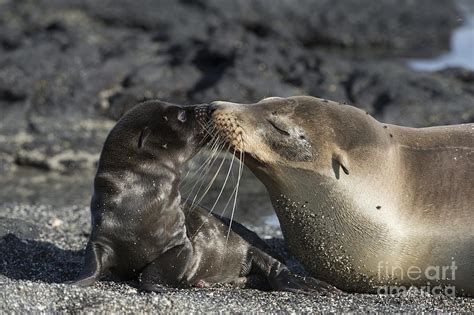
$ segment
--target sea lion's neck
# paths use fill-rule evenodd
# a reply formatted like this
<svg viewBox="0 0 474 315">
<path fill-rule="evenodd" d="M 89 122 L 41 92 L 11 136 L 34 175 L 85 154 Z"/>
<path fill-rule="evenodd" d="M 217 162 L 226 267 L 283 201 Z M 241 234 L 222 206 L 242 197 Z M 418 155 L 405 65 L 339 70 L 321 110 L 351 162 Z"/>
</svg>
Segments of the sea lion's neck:
<svg viewBox="0 0 474 315">
<path fill-rule="evenodd" d="M 266 184 L 274 206 L 278 214 L 282 216 L 298 216 L 302 214 L 305 220 L 314 220 L 328 225 L 323 230 L 328 231 L 334 229 L 338 229 L 332 221 L 337 220 L 337 223 L 345 225 L 349 229 L 353 228 L 358 230 L 357 226 L 363 222 L 358 222 L 362 216 L 359 212 L 358 206 L 349 194 L 340 188 L 336 180 L 320 174 L 306 170 L 283 168 L 285 180 Z"/>
<path fill-rule="evenodd" d="M 312 239 L 318 239 L 324 243 L 330 239 L 351 251 L 360 244 L 364 252 L 379 249 L 373 248 L 383 240 L 389 239 L 400 233 L 397 229 L 402 228 L 391 215 L 391 206 L 387 203 L 378 203 L 372 200 L 380 196 L 353 196 L 353 192 L 345 188 L 350 184 L 344 185 L 340 183 L 344 178 L 336 179 L 329 176 L 306 170 L 280 168 L 274 178 L 285 178 L 275 183 L 269 176 L 263 181 L 268 190 L 284 234 L 293 235 L 305 233 Z M 376 208 L 380 205 L 386 207 L 381 215 L 381 209 Z"/>
<path fill-rule="evenodd" d="M 279 186 L 267 186 L 285 238 L 296 257 L 310 266 L 318 266 L 313 272 L 318 275 L 344 282 L 344 278 L 352 273 L 343 271 L 349 268 L 360 268 L 356 271 L 361 277 L 365 277 L 367 270 L 374 267 L 358 265 L 362 258 L 368 255 L 391 258 L 387 253 L 387 244 L 395 244 L 395 237 L 396 233 L 392 233 L 391 226 L 376 221 L 362 208 L 357 200 L 336 181 L 326 176 L 308 170 L 285 170 L 285 180 L 279 183 Z M 378 211 L 374 206 L 374 213 Z"/>
</svg>

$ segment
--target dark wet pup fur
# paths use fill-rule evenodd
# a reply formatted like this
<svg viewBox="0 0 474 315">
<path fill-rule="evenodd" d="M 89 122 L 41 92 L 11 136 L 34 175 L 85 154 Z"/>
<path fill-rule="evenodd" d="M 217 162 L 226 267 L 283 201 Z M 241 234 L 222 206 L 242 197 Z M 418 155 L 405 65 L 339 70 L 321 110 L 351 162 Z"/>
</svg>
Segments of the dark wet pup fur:
<svg viewBox="0 0 474 315">
<path fill-rule="evenodd" d="M 232 223 L 232 231 L 227 239 L 229 221 L 209 214 L 207 210 L 197 207 L 188 212 L 189 205 L 182 203 L 179 187 L 182 171 L 185 165 L 204 145 L 203 139 L 208 118 L 208 105 L 180 106 L 158 101 L 147 101 L 136 106 L 124 115 L 112 130 L 107 138 L 102 151 L 94 184 L 94 194 L 91 201 L 92 231 L 87 247 L 84 266 L 74 285 L 89 286 L 109 272 L 123 280 L 139 280 L 139 287 L 146 291 L 161 291 L 165 287 L 205 287 L 212 283 L 232 283 L 241 286 L 250 286 L 298 292 L 324 291 L 332 287 L 311 278 L 302 278 L 291 273 L 286 266 L 273 256 L 266 243 L 255 234 L 236 222 Z"/>
</svg>

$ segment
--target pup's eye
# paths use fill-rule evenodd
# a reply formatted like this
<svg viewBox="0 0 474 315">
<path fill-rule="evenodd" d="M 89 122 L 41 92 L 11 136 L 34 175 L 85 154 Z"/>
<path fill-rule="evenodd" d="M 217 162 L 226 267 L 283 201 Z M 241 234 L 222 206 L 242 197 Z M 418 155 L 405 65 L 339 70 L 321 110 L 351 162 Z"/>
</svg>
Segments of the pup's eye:
<svg viewBox="0 0 474 315">
<path fill-rule="evenodd" d="M 271 120 L 267 120 L 278 132 L 284 135 L 289 136 L 290 136 L 290 133 L 283 129 L 283 127 L 278 125 L 277 123 Z"/>
<path fill-rule="evenodd" d="M 145 142 L 147 137 L 149 136 L 151 132 L 150 128 L 146 127 L 141 131 L 138 141 L 138 148 L 142 148 Z"/>
</svg>

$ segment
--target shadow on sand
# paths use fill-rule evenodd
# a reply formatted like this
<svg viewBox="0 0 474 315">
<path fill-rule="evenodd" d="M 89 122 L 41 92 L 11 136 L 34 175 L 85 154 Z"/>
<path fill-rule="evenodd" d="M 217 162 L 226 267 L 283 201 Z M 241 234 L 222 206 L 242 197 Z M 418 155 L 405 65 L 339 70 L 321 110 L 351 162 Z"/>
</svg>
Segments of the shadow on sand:
<svg viewBox="0 0 474 315">
<path fill-rule="evenodd" d="M 19 280 L 23 280 L 40 281 L 50 283 L 61 283 L 75 278 L 79 272 L 82 264 L 83 250 L 78 251 L 64 250 L 49 242 L 18 238 L 15 234 L 10 233 L 0 238 L 0 274 L 12 279 Z"/>
</svg>

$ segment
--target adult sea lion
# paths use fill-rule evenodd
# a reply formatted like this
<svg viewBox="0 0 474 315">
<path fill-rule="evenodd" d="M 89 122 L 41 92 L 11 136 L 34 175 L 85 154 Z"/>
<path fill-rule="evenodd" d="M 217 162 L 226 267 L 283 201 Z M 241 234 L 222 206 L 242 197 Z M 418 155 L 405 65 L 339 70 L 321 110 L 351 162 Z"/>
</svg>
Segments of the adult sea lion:
<svg viewBox="0 0 474 315">
<path fill-rule="evenodd" d="M 235 148 L 244 152 L 244 162 L 266 186 L 279 219 L 284 236 L 292 252 L 314 276 L 347 291 L 389 293 L 400 292 L 412 285 L 422 287 L 432 293 L 474 295 L 474 124 L 470 124 L 424 128 L 410 128 L 380 123 L 365 112 L 353 107 L 312 97 L 265 98 L 256 104 L 237 104 L 226 102 L 214 102 L 212 118 L 218 133 L 226 137 Z"/>
<path fill-rule="evenodd" d="M 82 271 L 74 284 L 82 286 L 91 285 L 109 271 L 123 279 L 140 279 L 140 288 L 147 291 L 161 291 L 164 286 L 180 287 L 193 286 L 205 286 L 209 283 L 226 283 L 245 284 L 249 278 L 261 277 L 272 289 L 299 292 L 314 292 L 328 285 L 315 279 L 299 277 L 291 273 L 285 265 L 270 255 L 269 246 L 254 233 L 234 222 L 232 232 L 228 234 L 228 222 L 211 215 L 205 209 L 193 206 L 193 211 L 183 204 L 179 190 L 181 174 L 185 164 L 203 145 L 203 134 L 208 117 L 207 106 L 180 106 L 158 101 L 148 101 L 136 106 L 124 115 L 109 134 L 103 147 L 94 184 L 94 194 L 91 201 L 92 231 L 86 248 L 85 263 Z"/>
</svg>

